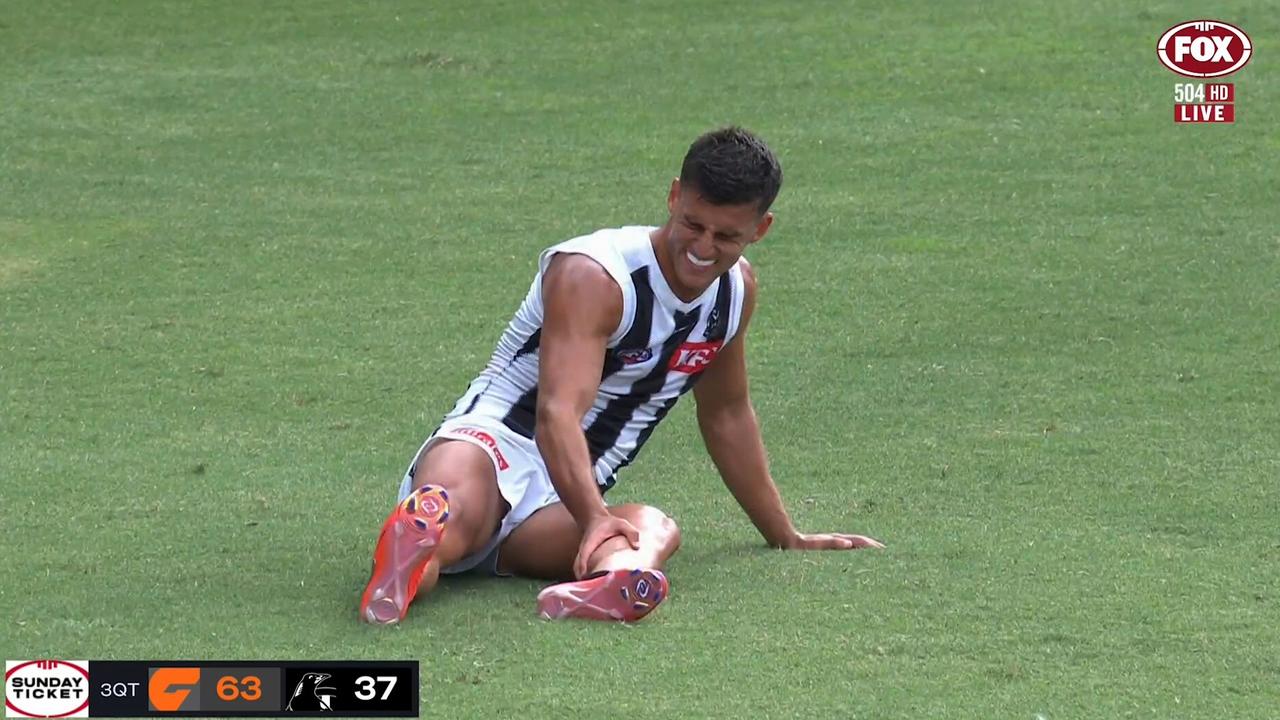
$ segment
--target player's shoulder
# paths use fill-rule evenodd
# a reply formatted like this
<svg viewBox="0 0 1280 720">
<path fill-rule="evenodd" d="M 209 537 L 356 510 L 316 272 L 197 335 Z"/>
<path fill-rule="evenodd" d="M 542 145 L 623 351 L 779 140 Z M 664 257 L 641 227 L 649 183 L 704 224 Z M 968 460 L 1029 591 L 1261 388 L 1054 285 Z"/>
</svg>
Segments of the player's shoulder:
<svg viewBox="0 0 1280 720">
<path fill-rule="evenodd" d="M 648 242 L 649 232 L 654 228 L 647 226 L 627 226 L 601 228 L 588 233 L 574 237 L 560 244 L 563 245 L 591 245 L 596 247 L 611 246 L 625 246 L 638 243 Z"/>
<path fill-rule="evenodd" d="M 616 281 L 599 259 L 581 252 L 559 252 L 548 259 L 544 282 L 544 286 L 558 286 L 563 285 L 580 293 L 591 293 L 597 291 L 618 289 Z"/>
<path fill-rule="evenodd" d="M 585 323 L 606 336 L 610 335 L 621 321 L 626 300 L 620 286 L 612 274 L 594 258 L 580 253 L 560 253 L 551 258 L 543 277 L 541 290 L 544 309 L 544 327 L 564 327 Z"/>
<path fill-rule="evenodd" d="M 754 296 L 757 288 L 757 278 L 755 270 L 751 263 L 744 257 L 739 257 L 736 268 L 741 276 L 746 293 L 748 297 Z"/>
<path fill-rule="evenodd" d="M 647 232 L 641 227 L 602 228 L 590 233 L 574 237 L 543 250 L 540 261 L 540 269 L 546 270 L 551 258 L 562 255 L 578 254 L 590 257 L 603 266 L 621 282 L 640 260 L 641 253 L 636 249 L 648 242 Z"/>
</svg>

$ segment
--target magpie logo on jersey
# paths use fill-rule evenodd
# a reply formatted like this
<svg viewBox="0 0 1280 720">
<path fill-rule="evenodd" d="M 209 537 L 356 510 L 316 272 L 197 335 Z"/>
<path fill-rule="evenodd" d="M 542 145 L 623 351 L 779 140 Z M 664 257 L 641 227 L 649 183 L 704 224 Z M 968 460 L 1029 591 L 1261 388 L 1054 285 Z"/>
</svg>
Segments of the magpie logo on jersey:
<svg viewBox="0 0 1280 720">
<path fill-rule="evenodd" d="M 704 332 L 705 336 L 712 337 L 720 334 L 720 311 L 719 307 L 712 307 L 706 320 L 706 326 Z"/>
<path fill-rule="evenodd" d="M 324 684 L 333 676 L 327 673 L 317 672 L 307 672 L 295 686 L 285 710 L 292 712 L 303 712 L 332 711 L 333 700 L 337 692 L 337 688 Z"/>
</svg>

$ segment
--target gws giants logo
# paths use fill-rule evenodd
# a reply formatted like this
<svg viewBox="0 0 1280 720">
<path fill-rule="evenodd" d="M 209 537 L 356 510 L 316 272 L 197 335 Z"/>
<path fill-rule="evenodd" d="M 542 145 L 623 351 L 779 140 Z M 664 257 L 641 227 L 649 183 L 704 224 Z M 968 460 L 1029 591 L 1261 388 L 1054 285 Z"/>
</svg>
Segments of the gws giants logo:
<svg viewBox="0 0 1280 720">
<path fill-rule="evenodd" d="M 1209 20 L 1184 22 L 1169 29 L 1159 39 L 1157 49 L 1160 60 L 1168 68 L 1178 74 L 1189 77 L 1208 78 L 1224 76 L 1240 70 L 1252 56 L 1252 45 L 1250 39 L 1241 29 L 1225 22 Z"/>
<path fill-rule="evenodd" d="M 6 717 L 41 718 L 88 717 L 89 691 L 88 661 L 33 660 L 29 661 L 6 661 L 5 688 Z"/>
<path fill-rule="evenodd" d="M 672 356 L 668 367 L 670 371 L 688 374 L 694 374 L 702 372 L 712 362 L 723 345 L 722 340 L 712 342 L 687 342 L 681 345 Z"/>
<path fill-rule="evenodd" d="M 200 667 L 159 667 L 149 669 L 148 692 L 149 709 L 153 712 L 175 712 L 185 710 L 196 710 L 200 705 L 199 686 L 201 676 Z"/>
</svg>

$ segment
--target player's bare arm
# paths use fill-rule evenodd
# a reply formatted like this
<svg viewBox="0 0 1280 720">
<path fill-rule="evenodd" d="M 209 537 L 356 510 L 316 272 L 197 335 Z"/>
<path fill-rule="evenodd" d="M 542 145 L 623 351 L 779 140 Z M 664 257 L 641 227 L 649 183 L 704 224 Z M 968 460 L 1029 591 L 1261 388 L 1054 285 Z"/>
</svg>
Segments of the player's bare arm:
<svg viewBox="0 0 1280 720">
<path fill-rule="evenodd" d="M 807 534 L 798 532 L 793 525 L 769 471 L 767 457 L 758 422 L 750 400 L 745 348 L 747 326 L 754 310 L 757 288 L 756 277 L 744 258 L 739 264 L 742 269 L 746 294 L 740 330 L 706 370 L 694 389 L 699 427 L 707 449 L 725 484 L 769 545 L 789 549 L 837 549 L 882 548 L 883 544 L 866 536 L 842 533 Z"/>
<path fill-rule="evenodd" d="M 553 257 L 545 277 L 542 290 L 545 312 L 541 343 L 542 360 L 539 368 L 536 443 L 550 473 L 550 479 L 561 500 L 582 530 L 583 537 L 573 568 L 579 578 L 586 573 L 588 560 L 599 546 L 614 536 L 622 535 L 634 548 L 639 546 L 639 532 L 630 523 L 609 513 L 597 486 L 581 421 L 591 406 L 601 379 L 601 363 L 610 337 L 622 319 L 623 301 L 620 287 L 597 262 L 583 255 L 570 254 Z"/>
</svg>

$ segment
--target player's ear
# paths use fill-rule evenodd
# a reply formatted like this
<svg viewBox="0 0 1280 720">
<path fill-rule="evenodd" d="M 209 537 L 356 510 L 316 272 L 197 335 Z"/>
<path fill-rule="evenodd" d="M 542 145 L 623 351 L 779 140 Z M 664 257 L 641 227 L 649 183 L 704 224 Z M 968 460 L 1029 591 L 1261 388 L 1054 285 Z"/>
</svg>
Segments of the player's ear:
<svg viewBox="0 0 1280 720">
<path fill-rule="evenodd" d="M 671 184 L 667 201 L 669 214 L 674 215 L 677 202 L 679 197 L 680 189 L 680 181 L 678 177 L 673 179 Z"/>
<path fill-rule="evenodd" d="M 765 236 L 771 227 L 774 217 L 773 212 L 766 212 L 760 219 L 757 225 L 753 242 L 757 242 Z"/>
</svg>

